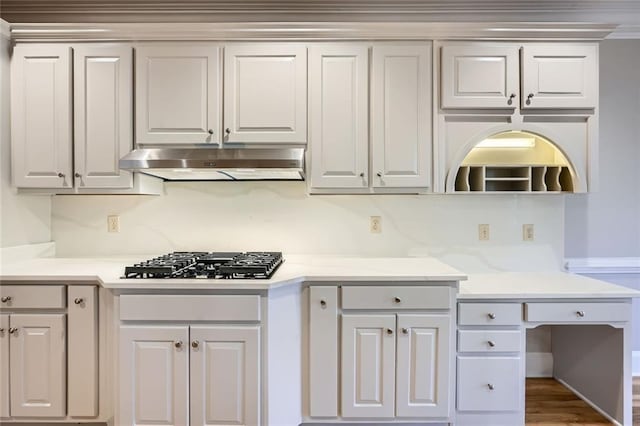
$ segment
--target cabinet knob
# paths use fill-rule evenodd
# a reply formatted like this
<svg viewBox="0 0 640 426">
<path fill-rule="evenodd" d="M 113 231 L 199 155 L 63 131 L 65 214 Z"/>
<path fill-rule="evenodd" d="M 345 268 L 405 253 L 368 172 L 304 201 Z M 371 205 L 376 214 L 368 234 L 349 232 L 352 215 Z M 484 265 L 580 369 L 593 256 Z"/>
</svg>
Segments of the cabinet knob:
<svg viewBox="0 0 640 426">
<path fill-rule="evenodd" d="M 488 384 L 487 385 L 487 386 L 489 390 L 494 390 L 494 385 L 490 383 Z"/>
<path fill-rule="evenodd" d="M 394 302 L 398 304 L 402 302 L 401 298 L 397 297 L 394 297 Z"/>
<path fill-rule="evenodd" d="M 60 172 L 56 175 L 60 178 L 64 178 L 65 176 L 65 174 Z"/>
<path fill-rule="evenodd" d="M 409 329 L 407 328 L 402 328 L 401 330 L 404 335 L 409 334 Z"/>
<path fill-rule="evenodd" d="M 322 308 L 326 308 L 327 304 L 327 302 L 323 299 L 321 299 L 320 302 L 320 304 Z"/>
<path fill-rule="evenodd" d="M 183 344 L 183 341 L 180 340 L 175 342 L 174 343 L 175 348 L 179 349 L 182 348 Z"/>
<path fill-rule="evenodd" d="M 4 333 L 5 329 L 4 327 L 0 327 L 0 333 Z"/>
<path fill-rule="evenodd" d="M 526 104 L 529 105 L 531 104 L 531 100 L 534 96 L 534 94 L 533 93 L 529 93 L 527 97 Z"/>
<path fill-rule="evenodd" d="M 75 298 L 74 301 L 75 304 L 78 305 L 79 305 L 85 302 L 84 298 Z"/>
<path fill-rule="evenodd" d="M 487 315 L 489 319 L 496 319 L 496 314 L 494 313 L 488 313 Z"/>
<path fill-rule="evenodd" d="M 381 172 L 377 172 L 376 175 L 381 178 L 382 177 L 382 173 Z"/>
<path fill-rule="evenodd" d="M 197 340 L 193 340 L 191 344 L 192 348 L 197 349 L 199 346 L 199 341 Z"/>
<path fill-rule="evenodd" d="M 365 175 L 364 172 L 362 172 L 358 175 L 362 178 L 364 178 Z"/>
<path fill-rule="evenodd" d="M 18 328 L 10 327 L 8 331 L 9 331 L 10 334 L 13 334 L 17 332 L 18 330 Z"/>
<path fill-rule="evenodd" d="M 228 136 L 231 132 L 230 128 L 226 128 L 225 131 L 225 132 Z"/>
<path fill-rule="evenodd" d="M 387 328 L 386 331 L 388 335 L 393 335 L 393 330 L 389 328 Z"/>
<path fill-rule="evenodd" d="M 77 178 L 81 178 L 82 176 L 80 173 L 76 172 L 75 172 L 74 176 Z"/>
<path fill-rule="evenodd" d="M 579 317 L 583 317 L 585 316 L 585 312 L 583 311 L 577 311 L 576 313 Z"/>
<path fill-rule="evenodd" d="M 209 129 L 208 132 L 208 134 L 213 135 L 214 132 L 213 129 Z"/>
<path fill-rule="evenodd" d="M 488 347 L 495 347 L 495 342 L 490 340 L 486 343 L 490 346 Z"/>
<path fill-rule="evenodd" d="M 11 301 L 12 299 L 12 297 L 10 296 L 4 296 L 0 298 L 0 300 L 2 303 L 6 303 Z"/>
<path fill-rule="evenodd" d="M 516 95 L 517 94 L 514 93 L 510 94 L 508 101 L 507 99 L 507 104 L 512 106 L 513 100 L 516 96 Z"/>
</svg>

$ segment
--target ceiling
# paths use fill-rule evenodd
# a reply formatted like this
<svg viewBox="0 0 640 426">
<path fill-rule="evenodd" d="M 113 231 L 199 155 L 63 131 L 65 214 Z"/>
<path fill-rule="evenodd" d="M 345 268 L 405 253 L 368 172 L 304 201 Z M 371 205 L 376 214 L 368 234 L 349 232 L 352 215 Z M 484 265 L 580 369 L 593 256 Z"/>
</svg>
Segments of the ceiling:
<svg viewBox="0 0 640 426">
<path fill-rule="evenodd" d="M 615 24 L 619 26 L 617 33 L 631 35 L 630 39 L 640 37 L 640 0 L 478 0 L 242 0 L 15 0 L 1 0 L 0 18 L 12 23 L 59 23 L 150 22 L 337 22 L 361 21 L 372 22 L 405 21 L 410 22 L 582 22 Z"/>
</svg>

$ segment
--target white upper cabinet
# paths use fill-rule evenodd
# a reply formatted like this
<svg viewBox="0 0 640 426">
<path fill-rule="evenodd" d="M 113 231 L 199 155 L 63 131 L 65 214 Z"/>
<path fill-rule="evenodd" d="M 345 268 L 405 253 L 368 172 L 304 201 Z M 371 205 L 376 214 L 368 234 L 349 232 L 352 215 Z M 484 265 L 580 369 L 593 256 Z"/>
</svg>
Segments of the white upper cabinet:
<svg viewBox="0 0 640 426">
<path fill-rule="evenodd" d="M 518 104 L 517 98 L 519 91 L 518 48 L 514 45 L 496 46 L 485 46 L 477 44 L 443 46 L 441 53 L 441 108 L 515 108 Z"/>
<path fill-rule="evenodd" d="M 133 85 L 132 48 L 128 46 L 104 47 L 87 45 L 74 48 L 74 124 L 75 136 L 74 147 L 75 169 L 74 178 L 76 188 L 130 188 L 132 184 L 132 174 L 127 171 L 119 170 L 118 160 L 133 148 L 132 136 L 132 97 Z"/>
<path fill-rule="evenodd" d="M 431 45 L 426 43 L 381 43 L 375 45 L 372 50 L 371 117 L 372 186 L 377 188 L 392 187 L 429 187 L 431 178 L 431 125 L 432 121 L 431 108 Z"/>
<path fill-rule="evenodd" d="M 67 46 L 45 45 L 19 45 L 14 48 L 11 73 L 12 79 L 11 107 L 12 131 L 12 170 L 15 187 L 58 188 L 70 188 L 73 182 L 72 173 L 72 153 L 71 48 Z"/>
<path fill-rule="evenodd" d="M 595 108 L 597 104 L 597 88 L 598 84 L 597 63 L 597 45 L 566 45 L 525 45 L 522 49 L 522 108 Z"/>
<path fill-rule="evenodd" d="M 220 49 L 217 45 L 208 43 L 148 45 L 136 47 L 136 143 L 141 144 L 194 144 L 219 143 L 221 139 L 221 98 Z"/>
<path fill-rule="evenodd" d="M 245 43 L 225 45 L 224 59 L 224 142 L 241 143 L 305 143 L 307 139 L 307 51 L 305 45 L 296 43 Z"/>
<path fill-rule="evenodd" d="M 368 47 L 361 44 L 336 44 L 313 45 L 309 50 L 310 62 L 309 82 L 310 102 L 311 186 L 317 188 L 366 188 L 368 184 Z"/>
</svg>

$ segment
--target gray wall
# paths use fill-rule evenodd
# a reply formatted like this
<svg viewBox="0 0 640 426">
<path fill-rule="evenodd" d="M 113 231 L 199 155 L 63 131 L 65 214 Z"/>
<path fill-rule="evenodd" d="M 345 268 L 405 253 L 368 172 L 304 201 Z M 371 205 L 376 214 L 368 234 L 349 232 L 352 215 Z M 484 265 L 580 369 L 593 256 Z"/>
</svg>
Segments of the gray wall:
<svg viewBox="0 0 640 426">
<path fill-rule="evenodd" d="M 640 40 L 605 40 L 600 47 L 600 92 L 599 143 L 600 147 L 599 164 L 600 187 L 598 192 L 567 196 L 565 208 L 565 257 L 640 257 Z"/>
</svg>

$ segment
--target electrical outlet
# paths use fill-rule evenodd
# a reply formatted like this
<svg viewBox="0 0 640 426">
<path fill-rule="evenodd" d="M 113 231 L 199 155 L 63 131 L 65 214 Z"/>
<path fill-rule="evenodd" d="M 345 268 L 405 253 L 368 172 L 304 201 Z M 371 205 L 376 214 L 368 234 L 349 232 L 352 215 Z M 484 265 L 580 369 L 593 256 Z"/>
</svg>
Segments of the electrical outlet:
<svg viewBox="0 0 640 426">
<path fill-rule="evenodd" d="M 488 241 L 490 238 L 490 225 L 488 224 L 479 224 L 478 227 L 478 239 L 481 241 Z"/>
<path fill-rule="evenodd" d="M 370 232 L 373 233 L 380 233 L 382 232 L 381 225 L 381 217 L 379 216 L 371 216 L 370 219 Z"/>
<path fill-rule="evenodd" d="M 111 233 L 116 233 L 120 232 L 120 219 L 118 215 L 109 215 L 107 218 L 107 231 Z"/>
<path fill-rule="evenodd" d="M 522 234 L 523 241 L 534 241 L 534 225 L 532 224 L 523 224 L 522 228 L 523 236 Z"/>
</svg>

